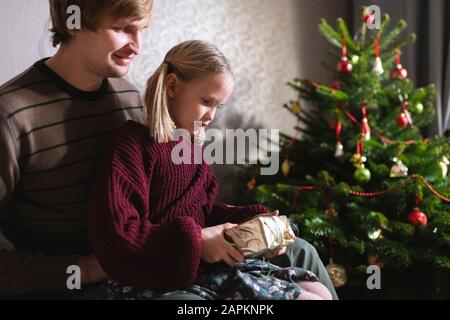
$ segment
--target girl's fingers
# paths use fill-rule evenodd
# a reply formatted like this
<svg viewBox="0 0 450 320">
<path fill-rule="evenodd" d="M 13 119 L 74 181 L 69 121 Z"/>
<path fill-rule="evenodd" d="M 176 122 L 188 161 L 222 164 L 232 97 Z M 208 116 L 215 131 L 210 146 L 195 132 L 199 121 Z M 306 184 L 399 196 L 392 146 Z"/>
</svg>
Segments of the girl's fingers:
<svg viewBox="0 0 450 320">
<path fill-rule="evenodd" d="M 282 247 L 282 248 L 275 250 L 273 250 L 266 254 L 265 257 L 268 259 L 270 259 L 277 256 L 282 255 L 286 253 L 287 247 Z"/>
<path fill-rule="evenodd" d="M 270 259 L 274 257 L 275 257 L 275 256 L 272 251 L 268 253 L 265 255 L 265 256 L 266 259 Z"/>
<path fill-rule="evenodd" d="M 242 261 L 244 258 L 243 254 L 232 246 L 230 245 L 227 252 L 229 256 L 235 260 L 236 261 Z"/>
<path fill-rule="evenodd" d="M 234 266 L 236 262 L 227 254 L 225 252 L 224 258 L 223 256 L 223 261 L 228 265 L 231 267 L 233 267 Z"/>
</svg>

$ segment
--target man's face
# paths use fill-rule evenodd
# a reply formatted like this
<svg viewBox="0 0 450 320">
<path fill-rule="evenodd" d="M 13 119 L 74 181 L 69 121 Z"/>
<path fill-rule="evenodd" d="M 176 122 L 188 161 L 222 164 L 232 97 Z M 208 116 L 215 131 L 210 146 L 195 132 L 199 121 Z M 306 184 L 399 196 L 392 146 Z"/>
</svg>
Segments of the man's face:
<svg viewBox="0 0 450 320">
<path fill-rule="evenodd" d="M 141 47 L 141 33 L 149 26 L 149 19 L 134 20 L 130 19 L 115 20 L 108 18 L 104 18 L 100 23 L 96 32 L 85 29 L 81 30 L 71 41 L 75 41 L 77 46 L 80 50 L 82 56 L 80 57 L 89 71 L 102 78 L 111 77 L 122 77 L 128 74 L 129 65 L 133 58 L 140 53 Z"/>
</svg>

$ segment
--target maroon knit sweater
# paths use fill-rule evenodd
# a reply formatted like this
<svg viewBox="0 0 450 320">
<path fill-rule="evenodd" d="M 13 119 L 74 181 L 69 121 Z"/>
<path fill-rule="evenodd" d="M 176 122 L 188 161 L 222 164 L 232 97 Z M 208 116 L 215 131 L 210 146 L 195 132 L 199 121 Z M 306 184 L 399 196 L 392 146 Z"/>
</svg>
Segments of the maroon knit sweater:
<svg viewBox="0 0 450 320">
<path fill-rule="evenodd" d="M 105 156 L 92 189 L 90 205 L 89 220 L 90 235 L 94 252 L 110 277 L 124 284 L 153 289 L 172 289 L 185 287 L 194 282 L 197 277 L 201 256 L 201 229 L 206 227 L 228 222 L 235 223 L 269 210 L 262 205 L 236 206 L 214 203 L 218 192 L 218 184 L 208 164 L 174 164 L 171 159 L 171 150 L 178 142 L 157 143 L 151 138 L 147 127 L 134 121 L 128 121 L 118 132 L 113 147 Z"/>
</svg>

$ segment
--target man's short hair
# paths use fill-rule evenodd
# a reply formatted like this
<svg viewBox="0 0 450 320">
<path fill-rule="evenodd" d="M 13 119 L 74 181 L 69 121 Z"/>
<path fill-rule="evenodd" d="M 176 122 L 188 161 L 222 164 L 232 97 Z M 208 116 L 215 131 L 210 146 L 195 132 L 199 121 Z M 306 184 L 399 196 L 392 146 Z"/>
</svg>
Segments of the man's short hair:
<svg viewBox="0 0 450 320">
<path fill-rule="evenodd" d="M 114 19 L 134 19 L 139 20 L 151 17 L 153 4 L 153 0 L 64 0 L 49 0 L 50 4 L 50 12 L 53 26 L 51 30 L 53 33 L 52 40 L 54 48 L 61 43 L 69 41 L 71 37 L 67 25 L 67 21 L 71 14 L 67 12 L 67 8 L 73 5 L 79 6 L 81 13 L 81 27 L 95 32 L 102 18 L 106 17 L 110 17 Z"/>
</svg>

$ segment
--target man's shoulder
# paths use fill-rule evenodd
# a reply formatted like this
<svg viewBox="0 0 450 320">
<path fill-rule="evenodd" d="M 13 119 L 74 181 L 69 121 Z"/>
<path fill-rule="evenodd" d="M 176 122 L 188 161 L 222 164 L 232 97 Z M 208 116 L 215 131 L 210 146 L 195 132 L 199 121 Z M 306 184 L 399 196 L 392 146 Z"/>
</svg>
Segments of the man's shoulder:
<svg viewBox="0 0 450 320">
<path fill-rule="evenodd" d="M 115 92 L 134 92 L 140 94 L 140 92 L 138 88 L 133 84 L 131 82 L 124 78 L 109 78 L 110 83 L 112 87 Z"/>
<path fill-rule="evenodd" d="M 109 78 L 109 81 L 111 89 L 111 93 L 115 95 L 115 99 L 118 104 L 123 108 L 125 113 L 127 114 L 127 118 L 143 124 L 146 123 L 145 107 L 144 102 L 142 98 L 142 94 L 137 87 L 124 78 Z"/>
<path fill-rule="evenodd" d="M 50 81 L 44 77 L 32 66 L 0 86 L 0 114 L 4 115 L 13 112 L 15 107 L 20 104 L 18 100 L 24 100 L 27 96 L 26 91 L 33 90 L 34 87 L 41 85 Z"/>
</svg>

